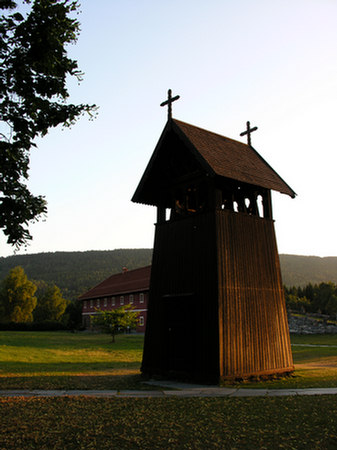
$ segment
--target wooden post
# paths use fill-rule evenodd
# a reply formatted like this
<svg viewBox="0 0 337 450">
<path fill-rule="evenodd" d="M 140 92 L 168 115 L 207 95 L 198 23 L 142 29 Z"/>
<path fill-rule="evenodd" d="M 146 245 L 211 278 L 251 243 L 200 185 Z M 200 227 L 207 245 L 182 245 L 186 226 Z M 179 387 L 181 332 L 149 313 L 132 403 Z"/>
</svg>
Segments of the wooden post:
<svg viewBox="0 0 337 450">
<path fill-rule="evenodd" d="M 157 209 L 157 223 L 164 223 L 166 220 L 166 208 L 161 206 L 158 206 Z"/>
</svg>

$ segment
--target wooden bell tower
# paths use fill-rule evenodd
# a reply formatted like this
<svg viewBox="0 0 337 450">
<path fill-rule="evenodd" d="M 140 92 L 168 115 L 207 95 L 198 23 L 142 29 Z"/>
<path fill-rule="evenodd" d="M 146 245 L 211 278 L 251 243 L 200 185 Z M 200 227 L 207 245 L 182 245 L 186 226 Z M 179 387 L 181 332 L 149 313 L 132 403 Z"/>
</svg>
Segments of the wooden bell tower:
<svg viewBox="0 0 337 450">
<path fill-rule="evenodd" d="M 169 110 L 168 121 L 135 193 L 131 201 L 157 206 L 157 217 L 142 368 L 143 373 L 200 382 L 217 383 L 221 380 L 290 372 L 293 368 L 288 326 L 272 212 L 271 189 L 293 196 L 294 192 L 251 146 L 174 119 Z M 178 97 L 172 98 L 169 92 L 168 106 Z M 247 136 L 254 130 L 247 125 Z"/>
</svg>

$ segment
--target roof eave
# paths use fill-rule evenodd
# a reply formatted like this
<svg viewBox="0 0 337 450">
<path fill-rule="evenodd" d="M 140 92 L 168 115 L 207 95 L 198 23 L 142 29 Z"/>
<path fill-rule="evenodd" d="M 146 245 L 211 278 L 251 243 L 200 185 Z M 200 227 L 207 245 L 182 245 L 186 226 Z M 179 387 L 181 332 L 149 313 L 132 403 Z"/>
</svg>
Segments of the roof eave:
<svg viewBox="0 0 337 450">
<path fill-rule="evenodd" d="M 135 203 L 148 204 L 151 203 L 145 203 L 142 199 L 141 193 L 148 178 L 155 160 L 157 156 L 157 154 L 166 135 L 170 130 L 172 125 L 172 121 L 173 120 L 169 119 L 166 124 L 159 139 L 154 151 L 148 163 L 140 181 L 132 198 L 131 201 Z"/>
<path fill-rule="evenodd" d="M 281 181 L 285 187 L 286 188 L 281 190 L 275 189 L 270 188 L 283 194 L 289 195 L 291 198 L 295 198 L 297 194 L 293 190 L 283 179 L 270 165 L 254 148 L 255 147 L 250 146 L 250 147 L 255 153 L 263 162 L 266 165 L 274 172 Z"/>
</svg>

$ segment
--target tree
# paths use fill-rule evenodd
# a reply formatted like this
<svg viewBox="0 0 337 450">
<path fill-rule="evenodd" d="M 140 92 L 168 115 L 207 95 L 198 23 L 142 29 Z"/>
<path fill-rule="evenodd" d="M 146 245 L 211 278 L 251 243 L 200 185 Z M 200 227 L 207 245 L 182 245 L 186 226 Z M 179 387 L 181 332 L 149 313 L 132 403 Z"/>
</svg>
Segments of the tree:
<svg viewBox="0 0 337 450">
<path fill-rule="evenodd" d="M 297 295 L 291 294 L 287 294 L 285 295 L 286 305 L 288 309 L 297 311 L 301 312 L 305 312 L 309 309 L 310 305 L 310 304 L 309 300 L 305 297 L 298 297 Z"/>
<path fill-rule="evenodd" d="M 66 323 L 68 328 L 73 330 L 81 327 L 82 323 L 82 306 L 81 302 L 75 301 L 69 301 L 69 302 L 65 311 L 63 318 L 64 323 Z"/>
<path fill-rule="evenodd" d="M 93 319 L 93 323 L 103 331 L 107 333 L 112 335 L 112 342 L 115 342 L 115 335 L 124 332 L 129 329 L 135 329 L 137 325 L 137 320 L 139 313 L 132 311 L 132 305 L 126 305 L 115 309 L 107 311 L 97 310 L 97 315 Z"/>
<path fill-rule="evenodd" d="M 327 306 L 330 299 L 336 292 L 336 286 L 331 282 L 323 282 L 318 285 L 319 286 L 315 285 L 314 288 L 315 294 L 314 292 L 313 307 L 314 311 L 320 311 L 324 313 L 327 313 Z"/>
<path fill-rule="evenodd" d="M 326 310 L 329 315 L 332 316 L 336 317 L 337 320 L 337 297 L 334 293 L 329 299 L 327 304 L 326 306 Z"/>
<path fill-rule="evenodd" d="M 24 17 L 18 10 L 17 1 L 1 0 L 0 9 L 5 12 L 0 18 L 0 200 L 0 226 L 7 238 L 7 243 L 19 247 L 28 243 L 32 238 L 28 229 L 29 223 L 41 219 L 47 212 L 46 200 L 41 196 L 34 196 L 27 187 L 28 174 L 31 148 L 36 147 L 34 139 L 46 135 L 49 129 L 58 125 L 71 126 L 84 111 L 92 115 L 96 109 L 95 105 L 82 104 L 78 105 L 65 103 L 69 96 L 66 85 L 66 78 L 71 75 L 81 81 L 82 75 L 75 60 L 68 58 L 66 48 L 68 44 L 76 42 L 79 32 L 79 22 L 70 16 L 78 10 L 78 1 L 68 0 L 23 0 L 28 10 Z"/>
<path fill-rule="evenodd" d="M 54 284 L 48 284 L 44 282 L 37 282 L 37 304 L 33 314 L 35 322 L 39 322 L 47 320 L 59 321 L 63 315 L 68 305 L 68 301 L 63 297 L 61 292 L 59 288 Z"/>
<path fill-rule="evenodd" d="M 33 318 L 32 312 L 36 306 L 37 300 L 34 295 L 37 288 L 33 282 L 29 281 L 22 267 L 18 266 L 10 271 L 8 276 L 2 281 L 0 291 L 0 297 L 1 319 L 2 322 L 32 322 Z"/>
</svg>

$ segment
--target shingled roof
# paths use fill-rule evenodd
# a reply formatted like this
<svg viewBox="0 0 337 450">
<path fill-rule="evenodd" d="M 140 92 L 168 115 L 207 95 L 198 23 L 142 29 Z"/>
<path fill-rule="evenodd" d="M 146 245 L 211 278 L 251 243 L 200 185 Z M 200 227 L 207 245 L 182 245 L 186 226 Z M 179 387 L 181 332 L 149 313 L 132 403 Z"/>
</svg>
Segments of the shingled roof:
<svg viewBox="0 0 337 450">
<path fill-rule="evenodd" d="M 111 276 L 96 286 L 80 296 L 77 300 L 83 300 L 99 298 L 114 295 L 119 295 L 129 293 L 145 291 L 149 289 L 151 266 L 148 266 L 140 268 L 134 270 L 126 271 Z"/>
<path fill-rule="evenodd" d="M 152 172 L 156 161 L 161 153 L 166 152 L 170 152 L 170 147 L 169 142 L 173 135 L 181 141 L 185 148 L 189 150 L 199 164 L 200 168 L 210 175 L 223 177 L 229 179 L 258 186 L 277 191 L 295 197 L 295 193 L 285 182 L 258 153 L 254 148 L 246 144 L 189 124 L 175 119 L 170 119 L 167 123 L 132 200 L 136 202 L 153 204 L 143 199 L 142 190 L 146 186 L 145 190 L 149 190 L 148 185 L 153 176 Z"/>
</svg>

